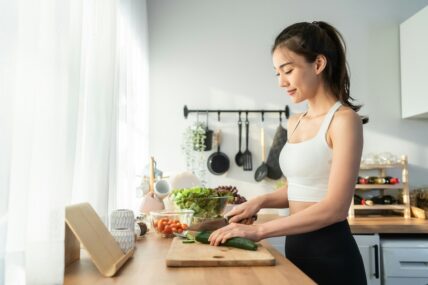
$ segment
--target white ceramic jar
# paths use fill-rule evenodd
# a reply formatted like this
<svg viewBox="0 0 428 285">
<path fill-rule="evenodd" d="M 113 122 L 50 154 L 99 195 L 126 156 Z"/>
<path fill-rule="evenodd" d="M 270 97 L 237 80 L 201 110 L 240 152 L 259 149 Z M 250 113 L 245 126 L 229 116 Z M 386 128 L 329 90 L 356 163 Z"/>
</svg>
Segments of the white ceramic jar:
<svg viewBox="0 0 428 285">
<path fill-rule="evenodd" d="M 126 228 L 132 231 L 133 233 L 134 229 L 134 215 L 132 210 L 124 209 L 119 209 L 112 211 L 112 212 L 110 216 L 110 230 L 113 230 L 122 228 Z"/>
<path fill-rule="evenodd" d="M 135 247 L 135 234 L 133 229 L 132 231 L 127 228 L 117 228 L 119 229 L 115 229 L 111 230 L 111 233 L 114 238 L 119 245 L 121 249 L 125 254 Z"/>
</svg>

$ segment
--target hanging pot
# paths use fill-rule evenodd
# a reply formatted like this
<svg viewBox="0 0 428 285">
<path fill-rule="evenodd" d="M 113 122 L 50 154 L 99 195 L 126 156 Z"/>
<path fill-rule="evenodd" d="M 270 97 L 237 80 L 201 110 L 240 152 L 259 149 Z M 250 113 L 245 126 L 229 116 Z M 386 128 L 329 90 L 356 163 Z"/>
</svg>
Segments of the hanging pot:
<svg viewBox="0 0 428 285">
<path fill-rule="evenodd" d="M 208 170 L 213 174 L 215 175 L 219 175 L 223 174 L 228 170 L 230 166 L 230 162 L 228 156 L 222 152 L 220 151 L 221 137 L 220 130 L 219 130 L 214 133 L 214 139 L 217 144 L 217 152 L 212 153 L 208 158 L 207 163 Z"/>
</svg>

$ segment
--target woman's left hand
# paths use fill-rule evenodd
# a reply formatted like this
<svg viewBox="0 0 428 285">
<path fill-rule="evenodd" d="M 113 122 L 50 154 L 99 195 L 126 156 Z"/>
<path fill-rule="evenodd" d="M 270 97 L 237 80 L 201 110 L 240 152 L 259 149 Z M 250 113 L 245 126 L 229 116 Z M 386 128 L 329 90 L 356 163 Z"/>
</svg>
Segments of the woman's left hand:
<svg viewBox="0 0 428 285">
<path fill-rule="evenodd" d="M 258 241 L 261 239 L 259 231 L 261 230 L 258 224 L 249 225 L 237 223 L 230 223 L 230 224 L 215 231 L 210 235 L 209 240 L 211 245 L 217 246 L 225 242 L 229 239 L 235 237 L 241 237 L 249 239 L 254 241 Z"/>
</svg>

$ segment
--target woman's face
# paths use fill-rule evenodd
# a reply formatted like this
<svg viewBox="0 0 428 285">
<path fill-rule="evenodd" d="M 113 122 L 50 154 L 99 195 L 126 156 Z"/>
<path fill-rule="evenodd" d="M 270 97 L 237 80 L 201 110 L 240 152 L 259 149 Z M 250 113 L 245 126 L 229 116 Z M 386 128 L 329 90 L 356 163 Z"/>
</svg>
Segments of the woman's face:
<svg viewBox="0 0 428 285">
<path fill-rule="evenodd" d="M 308 63 L 304 57 L 293 52 L 284 47 L 278 47 L 273 53 L 273 63 L 276 74 L 278 76 L 279 86 L 285 89 L 290 97 L 293 103 L 298 103 L 310 98 L 314 97 L 321 84 L 321 75 L 319 71 L 317 71 L 317 66 L 316 62 L 312 63 Z"/>
</svg>

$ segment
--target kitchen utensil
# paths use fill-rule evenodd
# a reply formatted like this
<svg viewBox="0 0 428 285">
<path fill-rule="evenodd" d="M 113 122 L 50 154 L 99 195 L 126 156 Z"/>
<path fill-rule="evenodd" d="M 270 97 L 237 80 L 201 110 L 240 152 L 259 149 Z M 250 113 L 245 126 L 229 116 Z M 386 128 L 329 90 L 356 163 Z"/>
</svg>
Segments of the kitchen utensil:
<svg viewBox="0 0 428 285">
<path fill-rule="evenodd" d="M 244 171 L 252 171 L 252 155 L 248 148 L 249 138 L 249 126 L 248 113 L 246 113 L 246 119 L 245 123 L 246 131 L 246 149 L 243 155 L 243 167 Z"/>
<path fill-rule="evenodd" d="M 174 232 L 173 235 L 180 238 L 185 239 L 189 238 L 187 236 L 187 230 L 186 232 L 178 233 L 179 232 Z"/>
<path fill-rule="evenodd" d="M 164 209 L 165 207 L 164 203 L 160 199 L 155 196 L 154 189 L 155 178 L 156 166 L 156 162 L 154 159 L 154 157 L 150 157 L 149 168 L 149 191 L 143 198 L 139 207 L 140 212 L 145 213 L 152 211 Z"/>
<path fill-rule="evenodd" d="M 265 149 L 264 132 L 263 119 L 262 122 L 261 132 L 260 139 L 261 143 L 262 151 L 261 149 L 262 155 L 262 164 L 256 169 L 254 177 L 257 182 L 259 182 L 264 179 L 267 175 L 268 171 L 268 167 L 265 161 L 266 158 Z"/>
<path fill-rule="evenodd" d="M 230 165 L 229 159 L 226 154 L 220 151 L 221 137 L 221 135 L 220 130 L 217 130 L 214 135 L 214 139 L 217 144 L 217 152 L 212 153 L 208 158 L 207 162 L 207 166 L 210 172 L 215 175 L 219 175 L 223 174 L 229 169 Z"/>
<path fill-rule="evenodd" d="M 230 219 L 234 216 L 228 216 L 226 217 L 208 218 L 202 219 L 198 219 L 198 217 L 194 217 L 192 225 L 189 228 L 189 230 L 196 231 L 202 231 L 204 230 L 209 231 L 213 231 L 228 225 Z M 257 215 L 253 215 L 255 216 L 252 216 L 253 221 L 257 221 Z"/>
<path fill-rule="evenodd" d="M 238 127 L 239 133 L 238 135 L 239 139 L 239 150 L 235 157 L 235 161 L 238 166 L 243 166 L 243 154 L 241 150 L 242 131 L 242 125 L 241 114 L 239 113 Z"/>
<path fill-rule="evenodd" d="M 154 192 L 156 197 L 161 200 L 168 196 L 171 191 L 171 186 L 167 180 L 161 179 L 156 182 L 154 186 Z"/>
<path fill-rule="evenodd" d="M 259 244 L 256 251 L 245 250 L 237 248 L 227 247 L 219 247 L 197 242 L 193 243 L 183 243 L 182 239 L 178 237 L 175 237 L 172 242 L 166 258 L 166 264 L 170 267 L 191 267 L 220 266 L 270 266 L 275 265 L 275 258 L 263 245 Z"/>
<path fill-rule="evenodd" d="M 149 193 L 146 194 L 141 202 L 140 207 L 140 212 L 145 213 L 147 213 L 151 211 L 155 211 L 165 209 L 165 205 L 162 200 L 161 200 L 155 196 L 154 188 L 155 178 L 156 162 L 153 157 L 150 157 L 149 170 Z"/>
<path fill-rule="evenodd" d="M 287 131 L 282 125 L 282 118 L 280 113 L 280 121 L 279 125 L 276 130 L 272 144 L 266 162 L 268 169 L 267 177 L 275 180 L 280 179 L 283 175 L 280 166 L 279 162 L 279 158 L 281 151 L 287 140 Z"/>
<path fill-rule="evenodd" d="M 228 225 L 228 223 L 227 219 L 223 217 L 211 218 L 200 218 L 194 217 L 192 225 L 189 228 L 189 230 L 194 231 L 202 231 L 206 230 L 213 231 L 217 229 L 221 228 L 227 225 Z"/>
<path fill-rule="evenodd" d="M 155 162 L 153 157 L 150 157 L 149 170 L 149 192 L 153 192 L 154 190 L 155 170 Z"/>
</svg>

